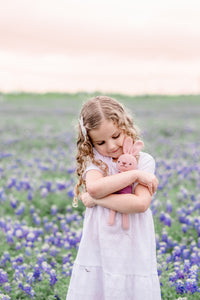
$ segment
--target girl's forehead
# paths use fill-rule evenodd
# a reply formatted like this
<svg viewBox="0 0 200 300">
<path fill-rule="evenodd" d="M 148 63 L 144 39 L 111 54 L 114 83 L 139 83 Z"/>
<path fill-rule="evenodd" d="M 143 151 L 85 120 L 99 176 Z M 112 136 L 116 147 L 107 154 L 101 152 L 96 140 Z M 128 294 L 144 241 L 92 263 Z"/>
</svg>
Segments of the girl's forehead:
<svg viewBox="0 0 200 300">
<path fill-rule="evenodd" d="M 93 129 L 89 131 L 89 134 L 91 138 L 96 140 L 97 139 L 104 139 L 109 136 L 115 134 L 119 129 L 117 125 L 111 120 L 103 120 L 100 125 L 97 129 Z"/>
</svg>

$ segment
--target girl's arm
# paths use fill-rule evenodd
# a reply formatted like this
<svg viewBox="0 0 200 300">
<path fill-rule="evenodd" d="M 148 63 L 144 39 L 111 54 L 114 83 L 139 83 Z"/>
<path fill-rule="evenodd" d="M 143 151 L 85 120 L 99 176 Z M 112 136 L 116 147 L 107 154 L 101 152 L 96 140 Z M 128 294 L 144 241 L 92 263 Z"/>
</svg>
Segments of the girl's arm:
<svg viewBox="0 0 200 300">
<path fill-rule="evenodd" d="M 121 213 L 140 213 L 144 212 L 149 208 L 151 201 L 151 196 L 149 190 L 145 187 L 139 184 L 138 184 L 135 189 L 134 194 L 112 194 L 100 199 L 93 199 L 89 193 L 84 193 L 81 195 L 81 199 L 85 206 L 90 207 L 97 205 L 120 212 Z"/>
<path fill-rule="evenodd" d="M 103 177 L 103 175 L 100 171 L 93 169 L 95 170 L 89 170 L 86 174 L 86 185 L 87 191 L 90 195 L 92 198 L 99 199 L 104 198 L 104 197 L 116 192 L 117 191 L 122 189 L 127 186 L 132 184 L 137 181 L 139 183 L 147 187 L 148 188 L 151 195 L 156 191 L 158 185 L 158 181 L 155 175 L 144 171 L 137 170 L 133 170 L 120 173 L 113 175 Z"/>
</svg>

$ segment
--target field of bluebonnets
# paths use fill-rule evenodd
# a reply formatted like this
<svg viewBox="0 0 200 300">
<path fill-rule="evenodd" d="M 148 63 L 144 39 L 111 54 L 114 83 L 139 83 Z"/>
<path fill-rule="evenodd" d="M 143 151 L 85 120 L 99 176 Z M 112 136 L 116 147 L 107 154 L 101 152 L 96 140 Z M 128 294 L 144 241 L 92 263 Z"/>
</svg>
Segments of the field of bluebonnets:
<svg viewBox="0 0 200 300">
<path fill-rule="evenodd" d="M 81 236 L 84 207 L 80 202 L 78 209 L 72 208 L 73 187 L 76 181 L 75 172 L 75 147 L 76 133 L 75 126 L 82 103 L 92 95 L 82 93 L 77 94 L 49 94 L 45 95 L 23 94 L 0 94 L 0 299 L 35 299 L 42 300 L 65 299 L 73 264 Z M 157 165 L 157 175 L 159 179 L 159 188 L 152 201 L 151 207 L 154 217 L 156 234 L 158 269 L 162 293 L 162 299 L 200 299 L 200 141 L 199 137 L 200 120 L 199 116 L 200 108 L 200 96 L 179 96 L 175 97 L 157 96 L 130 97 L 121 95 L 113 95 L 119 100 L 125 104 L 133 114 L 138 125 L 141 129 L 146 151 L 150 153 L 155 157 Z"/>
</svg>

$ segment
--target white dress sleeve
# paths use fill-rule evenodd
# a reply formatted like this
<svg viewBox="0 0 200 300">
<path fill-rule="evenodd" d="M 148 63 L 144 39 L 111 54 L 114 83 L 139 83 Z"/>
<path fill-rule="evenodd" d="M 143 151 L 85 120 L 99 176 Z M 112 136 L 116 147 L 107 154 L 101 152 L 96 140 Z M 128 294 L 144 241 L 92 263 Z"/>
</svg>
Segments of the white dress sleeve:
<svg viewBox="0 0 200 300">
<path fill-rule="evenodd" d="M 95 159 L 98 160 L 100 160 L 106 163 L 107 164 L 109 169 L 110 169 L 111 158 L 109 157 L 102 156 L 102 155 L 98 153 L 96 149 L 94 148 L 93 150 Z M 92 163 L 90 159 L 89 160 L 87 166 L 82 176 L 83 176 L 83 179 L 85 179 L 86 173 L 90 170 L 97 170 L 101 172 L 103 175 L 103 171 L 96 165 Z"/>
<path fill-rule="evenodd" d="M 155 174 L 155 161 L 153 157 L 149 154 L 144 152 L 140 152 L 140 156 L 139 158 L 138 165 L 137 169 L 140 170 L 144 171 Z M 135 182 L 133 185 L 133 192 L 136 186 L 137 186 L 138 182 Z"/>
<path fill-rule="evenodd" d="M 154 175 L 155 171 L 155 161 L 153 157 L 149 154 L 144 152 L 140 152 L 140 155 L 138 165 L 138 170 L 147 171 L 145 172 L 153 173 Z"/>
</svg>

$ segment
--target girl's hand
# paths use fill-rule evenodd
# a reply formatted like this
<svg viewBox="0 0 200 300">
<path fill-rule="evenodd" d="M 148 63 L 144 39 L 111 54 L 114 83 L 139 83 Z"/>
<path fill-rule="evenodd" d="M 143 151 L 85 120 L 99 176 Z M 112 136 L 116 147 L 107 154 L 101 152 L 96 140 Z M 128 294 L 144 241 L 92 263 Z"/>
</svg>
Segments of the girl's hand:
<svg viewBox="0 0 200 300">
<path fill-rule="evenodd" d="M 84 192 L 86 193 L 82 193 L 80 196 L 81 200 L 86 207 L 91 208 L 95 206 L 96 206 L 96 204 L 94 200 L 95 199 L 91 197 L 88 192 Z"/>
<path fill-rule="evenodd" d="M 157 189 L 159 183 L 157 178 L 154 174 L 143 171 L 138 171 L 138 175 L 137 182 L 142 185 L 147 187 L 151 195 L 153 195 Z"/>
</svg>

